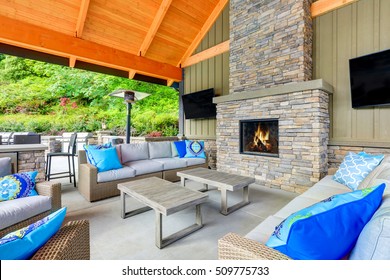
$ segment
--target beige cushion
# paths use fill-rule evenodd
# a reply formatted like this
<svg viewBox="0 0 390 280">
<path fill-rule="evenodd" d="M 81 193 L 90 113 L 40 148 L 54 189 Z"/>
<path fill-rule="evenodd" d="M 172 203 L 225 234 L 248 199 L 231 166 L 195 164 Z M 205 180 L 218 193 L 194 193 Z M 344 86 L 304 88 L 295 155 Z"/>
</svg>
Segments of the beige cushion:
<svg viewBox="0 0 390 280">
<path fill-rule="evenodd" d="M 390 171 L 390 156 L 385 156 L 381 163 L 371 172 L 367 175 L 363 181 L 359 184 L 358 188 L 359 190 L 364 189 L 371 186 L 372 185 L 372 181 L 376 179 L 379 174 L 386 170 Z"/>
<path fill-rule="evenodd" d="M 123 144 L 120 149 L 121 151 L 121 155 L 122 163 L 131 162 L 129 161 L 145 160 L 149 158 L 149 154 L 148 143 L 146 142 L 142 142 L 144 143 L 139 143 Z"/>
<path fill-rule="evenodd" d="M 164 158 L 171 158 L 172 156 L 172 152 L 171 143 L 167 141 L 164 141 L 160 142 L 148 142 L 149 150 L 149 159 Z"/>
<path fill-rule="evenodd" d="M 273 216 L 269 216 L 262 222 L 247 234 L 245 237 L 262 243 L 266 243 L 274 231 L 276 226 L 278 226 L 284 219 L 279 217 Z"/>
<path fill-rule="evenodd" d="M 291 214 L 296 212 L 302 209 L 312 205 L 318 202 L 319 202 L 319 200 L 308 197 L 303 196 L 305 195 L 301 195 L 297 197 L 296 197 L 285 206 L 276 213 L 275 212 L 274 216 L 284 219 L 291 215 Z"/>
</svg>

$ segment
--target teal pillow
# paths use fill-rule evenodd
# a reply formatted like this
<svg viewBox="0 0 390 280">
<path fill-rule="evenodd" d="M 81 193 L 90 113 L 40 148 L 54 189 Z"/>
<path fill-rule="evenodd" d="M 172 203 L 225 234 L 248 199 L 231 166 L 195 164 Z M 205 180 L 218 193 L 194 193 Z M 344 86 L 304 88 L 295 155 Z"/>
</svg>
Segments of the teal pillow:
<svg viewBox="0 0 390 280">
<path fill-rule="evenodd" d="M 204 141 L 193 141 L 185 140 L 186 146 L 186 153 L 184 157 L 187 158 L 206 158 L 205 152 L 204 149 Z"/>
<path fill-rule="evenodd" d="M 39 171 L 33 171 L 31 172 L 19 173 L 5 176 L 0 179 L 0 202 L 3 201 L 24 197 L 38 195 L 35 189 L 35 179 Z"/>
<path fill-rule="evenodd" d="M 94 161 L 93 165 L 97 167 L 99 173 L 100 172 L 108 171 L 110 170 L 122 168 L 115 146 L 111 148 L 103 149 L 93 149 L 89 150 Z"/>
<path fill-rule="evenodd" d="M 66 208 L 62 208 L 44 218 L 26 227 L 8 234 L 0 239 L 0 260 L 24 260 L 29 259 L 59 230 L 65 217 L 66 212 Z"/>
<path fill-rule="evenodd" d="M 110 148 L 112 147 L 112 143 L 109 142 L 109 143 L 94 145 L 88 145 L 84 144 L 83 147 L 86 152 L 87 158 L 89 163 L 96 165 L 96 163 L 92 156 L 90 152 L 90 150 L 97 150 Z"/>
<path fill-rule="evenodd" d="M 345 157 L 339 168 L 333 177 L 334 180 L 348 187 L 352 190 L 356 190 L 360 184 L 368 174 L 372 171 L 380 164 L 384 157 L 385 156 L 370 156 L 365 153 L 361 155 L 349 152 Z"/>
<path fill-rule="evenodd" d="M 352 249 L 356 242 L 362 230 L 378 208 L 382 200 L 382 196 L 386 185 L 381 183 L 379 186 L 333 196 L 323 201 L 301 210 L 289 216 L 280 224 L 276 228 L 273 234 L 267 242 L 266 245 L 275 249 L 294 259 L 305 260 L 333 260 L 340 259 L 347 255 Z"/>
</svg>

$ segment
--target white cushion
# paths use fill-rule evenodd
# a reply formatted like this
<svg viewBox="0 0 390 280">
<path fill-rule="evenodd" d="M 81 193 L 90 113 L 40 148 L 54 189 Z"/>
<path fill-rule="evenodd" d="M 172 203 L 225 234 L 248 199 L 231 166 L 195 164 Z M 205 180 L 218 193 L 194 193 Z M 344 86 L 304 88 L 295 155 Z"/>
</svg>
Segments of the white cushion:
<svg viewBox="0 0 390 280">
<path fill-rule="evenodd" d="M 308 197 L 303 197 L 305 196 L 301 195 L 292 200 L 285 206 L 276 213 L 275 212 L 274 216 L 284 219 L 291 215 L 291 214 L 296 212 L 302 209 L 312 205 L 318 202 L 319 200 Z"/>
<path fill-rule="evenodd" d="M 134 169 L 135 171 L 135 175 L 137 176 L 150 173 L 162 171 L 163 169 L 163 164 L 154 160 L 140 160 L 136 161 L 133 161 L 125 163 L 125 165 L 130 167 Z"/>
<path fill-rule="evenodd" d="M 118 180 L 128 178 L 135 177 L 135 171 L 133 168 L 125 166 L 125 167 L 118 169 L 111 170 L 102 172 L 98 172 L 97 177 L 97 182 L 100 183 Z"/>
<path fill-rule="evenodd" d="M 144 160 L 149 158 L 149 154 L 148 143 L 144 142 L 142 143 L 141 143 L 122 144 L 120 149 L 121 151 L 121 155 L 122 163 L 139 160 Z"/>
<path fill-rule="evenodd" d="M 172 150 L 171 143 L 168 141 L 164 141 L 160 142 L 148 142 L 149 152 L 149 159 L 164 158 L 171 158 L 172 156 Z"/>
<path fill-rule="evenodd" d="M 278 226 L 284 219 L 279 217 L 271 216 L 269 216 L 245 236 L 246 238 L 254 240 L 258 242 L 263 243 L 265 244 L 274 231 L 276 226 Z"/>
<path fill-rule="evenodd" d="M 32 196 L 26 197 L 10 200 L 0 202 L 0 230 L 10 226 L 42 213 L 51 209 L 51 198 L 48 196 L 43 196 L 39 195 L 37 196 Z"/>
<path fill-rule="evenodd" d="M 160 158 L 152 160 L 163 164 L 163 170 L 168 170 L 172 169 L 183 168 L 187 167 L 187 163 L 185 160 L 181 160 L 178 158 Z"/>
<path fill-rule="evenodd" d="M 371 219 L 365 226 L 360 234 L 356 244 L 350 255 L 350 259 L 355 260 L 390 260 L 390 195 L 385 195 L 380 206 Z"/>
</svg>

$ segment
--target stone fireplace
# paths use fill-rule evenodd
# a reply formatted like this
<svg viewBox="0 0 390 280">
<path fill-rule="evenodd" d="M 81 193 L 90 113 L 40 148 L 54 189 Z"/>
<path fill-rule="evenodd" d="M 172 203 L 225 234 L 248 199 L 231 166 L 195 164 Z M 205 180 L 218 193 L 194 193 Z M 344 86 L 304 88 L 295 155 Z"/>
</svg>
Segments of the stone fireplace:
<svg viewBox="0 0 390 280">
<path fill-rule="evenodd" d="M 230 58 L 229 95 L 214 98 L 217 108 L 216 144 L 217 148 L 217 170 L 254 177 L 260 185 L 301 193 L 322 178 L 327 173 L 327 147 L 329 136 L 329 117 L 328 108 L 329 96 L 332 92 L 332 87 L 322 80 L 312 80 L 312 20 L 310 14 L 311 0 L 294 0 L 288 1 L 272 0 L 264 1 L 258 0 L 252 1 L 230 0 Z"/>
<path fill-rule="evenodd" d="M 240 131 L 240 153 L 243 154 L 266 156 L 278 157 L 279 136 L 279 127 L 277 119 L 256 119 L 254 120 L 240 120 L 239 122 L 240 128 L 239 133 Z"/>
</svg>

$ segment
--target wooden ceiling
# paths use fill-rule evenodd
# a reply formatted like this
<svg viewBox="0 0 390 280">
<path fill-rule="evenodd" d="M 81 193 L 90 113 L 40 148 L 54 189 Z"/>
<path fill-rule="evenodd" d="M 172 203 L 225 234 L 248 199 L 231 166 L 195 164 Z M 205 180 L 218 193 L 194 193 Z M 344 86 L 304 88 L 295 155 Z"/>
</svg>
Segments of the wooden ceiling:
<svg viewBox="0 0 390 280">
<path fill-rule="evenodd" d="M 225 6 L 229 0 L 151 0 L 0 0 L 0 43 L 67 58 L 70 66 L 75 67 L 80 62 L 88 63 L 127 72 L 129 78 L 133 78 L 136 74 L 157 78 L 169 83 L 182 80 L 181 65 L 193 52 Z"/>
<path fill-rule="evenodd" d="M 0 52 L 14 54 L 75 67 L 120 75 L 141 80 L 149 80 L 153 82 L 170 85 L 171 83 L 182 79 L 182 72 L 181 68 L 229 50 L 229 42 L 227 41 L 203 53 L 190 57 L 228 2 L 228 0 L 67 0 L 0 0 Z M 312 17 L 317 16 L 331 10 L 358 0 L 317 0 L 312 4 Z"/>
</svg>

